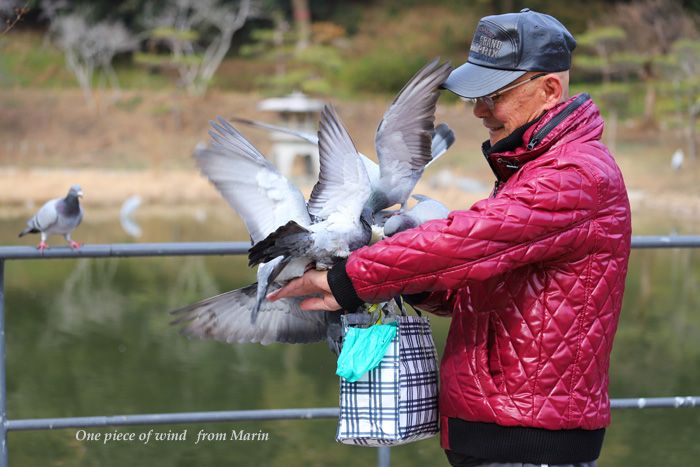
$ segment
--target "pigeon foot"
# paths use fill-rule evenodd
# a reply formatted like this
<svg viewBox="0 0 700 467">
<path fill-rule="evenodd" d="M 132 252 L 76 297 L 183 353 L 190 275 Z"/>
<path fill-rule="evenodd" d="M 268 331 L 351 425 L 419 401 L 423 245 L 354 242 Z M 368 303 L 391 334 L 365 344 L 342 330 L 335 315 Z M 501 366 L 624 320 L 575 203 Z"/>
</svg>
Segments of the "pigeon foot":
<svg viewBox="0 0 700 467">
<path fill-rule="evenodd" d="M 37 245 L 37 249 L 42 252 L 48 248 L 48 244 L 42 241 Z"/>
<path fill-rule="evenodd" d="M 71 248 L 72 249 L 79 249 L 82 245 L 79 243 L 75 241 L 71 240 L 70 242 L 69 240 L 69 245 Z"/>
</svg>

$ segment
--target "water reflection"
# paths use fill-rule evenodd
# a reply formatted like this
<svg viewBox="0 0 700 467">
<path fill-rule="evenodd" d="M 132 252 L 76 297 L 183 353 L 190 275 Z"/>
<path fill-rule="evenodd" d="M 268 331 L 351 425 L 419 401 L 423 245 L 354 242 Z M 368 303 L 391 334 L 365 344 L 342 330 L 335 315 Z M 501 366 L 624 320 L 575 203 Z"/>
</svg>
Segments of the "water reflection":
<svg viewBox="0 0 700 467">
<path fill-rule="evenodd" d="M 168 310 L 254 281 L 254 274 L 242 257 L 23 261 L 9 261 L 6 266 L 8 413 L 11 418 L 51 417 L 210 410 L 337 406 L 338 389 L 333 356 L 324 345 L 228 345 L 224 343 L 184 339 L 169 323 Z M 10 433 L 11 464 L 31 467 L 52 465 L 119 466 L 138 463 L 151 466 L 206 465 L 366 465 L 376 463 L 375 451 L 336 444 L 334 420 L 233 423 L 150 427 L 124 427 L 117 430 L 139 433 L 154 428 L 163 431 L 189 429 L 189 442 L 99 444 L 75 440 L 75 430 Z M 635 250 L 632 255 L 626 295 L 611 364 L 611 395 L 615 397 L 691 395 L 700 393 L 700 267 L 697 252 L 689 250 Z M 696 442 L 700 410 L 656 410 L 641 412 L 614 412 L 600 464 L 608 466 L 651 465 L 677 466 L 692 465 L 700 455 L 700 443 Z M 203 224 L 190 215 L 142 218 L 143 241 L 190 241 L 243 239 L 243 229 L 230 214 L 213 211 Z M 446 465 L 436 438 L 392 450 L 392 466 Z M 227 432 L 233 429 L 270 432 L 270 440 L 263 443 L 194 443 L 198 429 Z M 129 241 L 114 220 L 83 225 L 83 236 L 92 243 Z M 16 243 L 15 224 L 24 220 L 0 220 L 0 244 Z M 446 337 L 447 319 L 431 318 L 439 351 Z M 680 234 L 693 233 L 694 224 L 671 221 Z M 647 224 L 661 230 L 634 231 L 638 234 L 665 234 L 664 224 L 658 221 Z M 106 432 L 114 429 L 96 429 L 91 432 Z"/>
</svg>

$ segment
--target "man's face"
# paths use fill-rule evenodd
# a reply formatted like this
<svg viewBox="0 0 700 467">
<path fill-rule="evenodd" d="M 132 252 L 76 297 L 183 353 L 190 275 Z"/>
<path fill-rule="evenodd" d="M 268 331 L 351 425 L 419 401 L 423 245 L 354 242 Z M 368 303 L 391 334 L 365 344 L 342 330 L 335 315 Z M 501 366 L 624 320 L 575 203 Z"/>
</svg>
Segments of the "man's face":
<svg viewBox="0 0 700 467">
<path fill-rule="evenodd" d="M 472 111 L 476 117 L 481 119 L 483 124 L 489 132 L 489 139 L 492 146 L 497 142 L 511 134 L 516 129 L 540 116 L 545 109 L 544 93 L 541 92 L 542 78 L 536 79 L 507 91 L 493 99 L 494 106 L 491 110 L 484 101 L 478 99 Z M 529 80 L 536 73 L 527 73 L 504 88 Z"/>
</svg>

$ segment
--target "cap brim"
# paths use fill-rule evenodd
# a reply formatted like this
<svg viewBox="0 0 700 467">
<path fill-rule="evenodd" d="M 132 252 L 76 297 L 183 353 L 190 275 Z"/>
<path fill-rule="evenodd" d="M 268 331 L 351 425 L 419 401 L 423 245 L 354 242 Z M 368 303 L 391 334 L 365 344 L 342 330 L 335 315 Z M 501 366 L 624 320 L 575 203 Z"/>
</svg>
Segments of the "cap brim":
<svg viewBox="0 0 700 467">
<path fill-rule="evenodd" d="M 476 98 L 488 95 L 509 84 L 527 72 L 525 71 L 517 71 L 493 69 L 477 65 L 467 62 L 451 72 L 442 87 L 462 97 L 469 98 Z"/>
</svg>

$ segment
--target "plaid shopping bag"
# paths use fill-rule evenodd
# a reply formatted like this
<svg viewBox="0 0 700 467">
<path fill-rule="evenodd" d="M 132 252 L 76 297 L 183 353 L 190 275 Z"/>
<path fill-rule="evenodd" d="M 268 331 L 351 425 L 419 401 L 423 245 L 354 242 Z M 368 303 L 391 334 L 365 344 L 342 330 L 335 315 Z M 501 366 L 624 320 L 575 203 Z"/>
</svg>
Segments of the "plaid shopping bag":
<svg viewBox="0 0 700 467">
<path fill-rule="evenodd" d="M 398 332 L 378 367 L 370 371 L 357 381 L 352 383 L 340 378 L 340 414 L 336 440 L 342 443 L 372 447 L 398 445 L 431 437 L 438 433 L 438 371 L 435 347 L 428 318 L 416 316 L 397 316 Z"/>
</svg>

